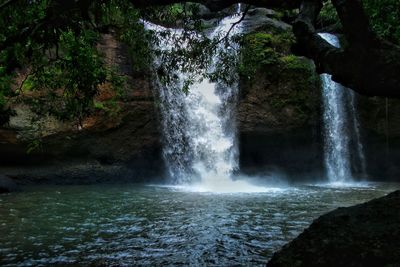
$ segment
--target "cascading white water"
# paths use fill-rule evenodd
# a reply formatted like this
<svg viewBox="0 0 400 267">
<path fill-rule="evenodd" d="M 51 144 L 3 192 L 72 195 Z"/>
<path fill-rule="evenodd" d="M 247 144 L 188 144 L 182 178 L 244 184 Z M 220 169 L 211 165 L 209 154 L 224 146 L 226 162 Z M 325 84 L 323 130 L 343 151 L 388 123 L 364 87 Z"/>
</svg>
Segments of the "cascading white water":
<svg viewBox="0 0 400 267">
<path fill-rule="evenodd" d="M 179 78 L 177 84 L 165 86 L 158 85 L 161 104 L 160 108 L 162 115 L 164 137 L 165 141 L 164 148 L 164 156 L 169 173 L 173 183 L 180 185 L 191 185 L 195 190 L 202 191 L 235 192 L 258 192 L 267 190 L 241 181 L 232 181 L 232 175 L 238 168 L 237 128 L 235 118 L 238 89 L 237 83 L 230 86 L 213 82 L 208 79 L 190 86 L 188 94 L 184 95 L 181 89 L 187 74 L 177 73 Z M 233 34 L 240 32 L 240 24 L 231 29 L 232 25 L 240 19 L 236 15 L 222 20 L 209 36 L 211 38 L 225 35 L 229 32 Z M 161 43 L 162 49 L 166 50 L 176 45 L 172 42 Z M 209 71 L 213 71 L 219 59 L 214 58 Z M 227 49 L 231 53 L 235 53 L 235 49 L 223 47 L 221 42 L 221 49 Z M 158 26 L 147 24 L 147 28 L 155 30 Z M 177 36 L 183 33 L 179 30 L 173 30 Z"/>
<path fill-rule="evenodd" d="M 345 182 L 353 180 L 353 171 L 358 165 L 358 172 L 364 176 L 366 171 L 364 152 L 360 137 L 359 122 L 355 104 L 355 96 L 354 92 L 333 81 L 331 75 L 323 74 L 321 76 L 323 87 L 323 110 L 324 132 L 324 153 L 327 176 L 330 182 Z M 340 44 L 338 38 L 334 35 L 326 33 L 321 33 L 320 36 L 332 45 L 339 48 Z M 352 145 L 358 156 L 352 157 Z"/>
</svg>

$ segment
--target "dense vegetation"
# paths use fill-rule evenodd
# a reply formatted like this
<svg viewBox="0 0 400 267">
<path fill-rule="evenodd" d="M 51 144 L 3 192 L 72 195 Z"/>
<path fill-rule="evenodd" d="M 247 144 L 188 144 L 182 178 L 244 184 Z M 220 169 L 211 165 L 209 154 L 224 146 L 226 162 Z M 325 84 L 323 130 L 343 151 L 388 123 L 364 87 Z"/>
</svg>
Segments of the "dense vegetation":
<svg viewBox="0 0 400 267">
<path fill-rule="evenodd" d="M 394 0 L 364 0 L 363 3 L 371 22 L 372 29 L 381 37 L 397 44 L 400 44 L 400 1 Z"/>
<path fill-rule="evenodd" d="M 4 112 L 12 113 L 8 100 L 28 102 L 34 111 L 40 115 L 52 114 L 61 120 L 76 120 L 79 125 L 83 118 L 92 112 L 96 106 L 94 100 L 100 84 L 109 82 L 119 97 L 123 84 L 123 80 L 113 68 L 105 64 L 102 53 L 96 49 L 96 45 L 99 40 L 101 32 L 108 27 L 125 30 L 119 32 L 119 38 L 128 44 L 133 52 L 143 55 L 143 45 L 145 33 L 142 26 L 138 24 L 139 14 L 131 5 L 122 1 L 103 1 L 98 3 L 93 10 L 96 14 L 94 18 L 89 18 L 73 7 L 54 6 L 51 1 L 17 1 L 18 3 L 1 8 L 0 35 L 0 107 Z M 3 116 L 2 123 L 7 122 L 7 117 Z M 59 12 L 63 15 L 54 16 L 54 12 Z"/>
<path fill-rule="evenodd" d="M 214 40 L 209 40 L 201 31 L 207 27 L 200 19 L 201 7 L 196 4 L 175 4 L 164 7 L 153 7 L 137 9 L 128 0 L 96 1 L 67 1 L 62 5 L 60 1 L 42 0 L 31 1 L 23 0 L 1 1 L 0 10 L 0 124 L 4 125 L 14 113 L 12 106 L 15 102 L 26 102 L 38 116 L 52 115 L 61 120 L 75 121 L 79 127 L 84 117 L 107 105 L 103 103 L 96 103 L 95 98 L 101 84 L 108 83 L 115 92 L 114 101 L 123 95 L 124 79 L 113 66 L 107 65 L 101 52 L 96 47 L 102 33 L 111 32 L 122 42 L 128 45 L 136 71 L 144 71 L 154 62 L 154 55 L 161 59 L 157 72 L 162 83 L 172 83 L 176 77 L 174 69 L 179 68 L 183 71 L 192 74 L 183 87 L 186 91 L 193 80 L 202 78 L 202 74 L 209 65 L 211 56 L 216 53 L 223 53 L 221 45 L 236 47 L 229 42 L 235 41 L 242 45 L 242 62 L 238 65 L 232 54 L 226 53 L 214 72 L 205 74 L 213 79 L 222 79 L 229 83 L 232 78 L 230 70 L 237 67 L 242 75 L 251 77 L 261 65 L 278 64 L 304 67 L 295 57 L 288 57 L 281 51 L 289 49 L 294 40 L 293 35 L 258 33 L 241 37 L 229 38 L 225 36 L 216 36 Z M 400 43 L 400 1 L 395 0 L 364 0 L 364 6 L 370 19 L 373 29 L 379 36 L 395 43 Z M 168 31 L 146 31 L 142 19 L 173 27 L 183 27 L 184 33 L 178 37 Z M 338 24 L 339 20 L 333 7 L 328 0 L 320 15 L 321 25 Z M 181 38 L 177 41 L 189 45 L 176 47 L 167 52 L 157 49 L 161 39 Z"/>
<path fill-rule="evenodd" d="M 378 34 L 378 36 L 396 44 L 400 44 L 400 1 L 394 0 L 363 0 L 363 4 L 366 12 L 370 20 L 370 24 L 374 32 Z M 335 9 L 331 2 L 325 2 L 320 14 L 320 23 L 322 27 L 334 24 L 340 24 L 340 22 Z"/>
</svg>

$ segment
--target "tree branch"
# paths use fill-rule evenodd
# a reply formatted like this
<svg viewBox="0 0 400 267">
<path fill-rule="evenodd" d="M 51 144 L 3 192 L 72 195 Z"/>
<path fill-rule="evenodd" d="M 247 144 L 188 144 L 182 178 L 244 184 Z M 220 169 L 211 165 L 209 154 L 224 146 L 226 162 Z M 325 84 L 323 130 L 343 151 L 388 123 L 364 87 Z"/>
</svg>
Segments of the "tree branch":
<svg viewBox="0 0 400 267">
<path fill-rule="evenodd" d="M 331 0 L 336 9 L 338 15 L 343 26 L 344 33 L 350 45 L 358 45 L 370 47 L 376 45 L 378 41 L 376 35 L 372 31 L 370 27 L 368 19 L 363 9 L 361 0 Z"/>
<path fill-rule="evenodd" d="M 380 41 L 371 30 L 360 0 L 332 0 L 340 18 L 348 45 L 342 49 L 336 48 L 321 38 L 314 29 L 314 22 L 320 11 L 321 5 L 321 1 L 315 0 L 304 0 L 301 6 L 300 13 L 294 25 L 293 29 L 297 42 L 293 49 L 296 54 L 305 56 L 314 60 L 318 73 L 327 73 L 332 75 L 334 80 L 362 94 L 370 96 L 375 96 L 400 97 L 400 92 L 399 88 L 400 82 L 400 48 L 387 42 Z"/>
<path fill-rule="evenodd" d="M 231 26 L 224 36 L 215 43 L 218 44 L 222 42 L 224 40 L 228 38 L 231 32 L 235 26 L 242 22 L 245 18 L 251 6 L 249 5 L 247 5 L 247 6 L 243 13 L 242 14 L 241 18 L 237 21 L 233 23 L 232 24 Z"/>
</svg>

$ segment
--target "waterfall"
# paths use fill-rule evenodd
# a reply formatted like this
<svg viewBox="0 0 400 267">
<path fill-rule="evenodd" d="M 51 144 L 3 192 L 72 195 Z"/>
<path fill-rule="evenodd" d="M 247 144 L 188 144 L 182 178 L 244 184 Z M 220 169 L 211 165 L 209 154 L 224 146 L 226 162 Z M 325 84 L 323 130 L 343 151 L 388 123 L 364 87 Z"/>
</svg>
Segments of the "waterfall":
<svg viewBox="0 0 400 267">
<path fill-rule="evenodd" d="M 350 99 L 349 98 L 350 112 L 350 118 L 352 121 L 352 133 L 353 133 L 352 137 L 354 141 L 354 145 L 356 150 L 356 156 L 357 156 L 354 160 L 356 164 L 355 165 L 355 171 L 362 177 L 366 177 L 366 161 L 363 144 L 362 145 L 360 129 L 359 116 L 356 107 L 356 97 L 355 93 L 351 90 L 346 90 L 348 91 L 347 93 Z"/>
<path fill-rule="evenodd" d="M 324 139 L 324 157 L 327 176 L 330 182 L 344 182 L 353 180 L 353 173 L 356 172 L 361 175 L 365 176 L 366 170 L 365 157 L 361 140 L 359 120 L 356 108 L 356 98 L 354 92 L 333 81 L 331 75 L 323 74 L 321 76 L 323 88 L 322 87 L 323 105 Z M 331 34 L 321 32 L 320 36 L 332 45 L 339 48 L 340 44 L 338 38 Z"/>
<path fill-rule="evenodd" d="M 244 192 L 259 192 L 260 188 L 249 184 L 243 181 L 234 181 L 233 174 L 239 169 L 238 158 L 237 127 L 235 118 L 238 90 L 237 81 L 229 86 L 222 83 L 212 81 L 208 79 L 204 79 L 191 85 L 187 94 L 182 93 L 183 83 L 188 74 L 176 73 L 179 78 L 175 84 L 165 86 L 159 83 L 157 87 L 161 102 L 160 106 L 164 139 L 163 155 L 167 166 L 171 183 L 179 185 L 196 185 L 199 190 L 206 191 L 233 192 L 237 191 Z M 237 14 L 222 20 L 219 24 L 208 36 L 211 38 L 224 36 L 228 33 L 233 34 L 240 32 L 240 24 L 234 25 L 238 18 Z M 233 47 L 226 47 L 222 41 L 219 49 L 224 49 L 224 53 L 237 53 Z M 214 70 L 219 58 L 215 57 L 211 62 L 209 72 Z M 174 42 L 160 44 L 164 50 L 174 47 Z M 157 26 L 147 23 L 146 27 L 156 31 Z M 177 35 L 183 34 L 181 30 L 172 30 Z"/>
</svg>

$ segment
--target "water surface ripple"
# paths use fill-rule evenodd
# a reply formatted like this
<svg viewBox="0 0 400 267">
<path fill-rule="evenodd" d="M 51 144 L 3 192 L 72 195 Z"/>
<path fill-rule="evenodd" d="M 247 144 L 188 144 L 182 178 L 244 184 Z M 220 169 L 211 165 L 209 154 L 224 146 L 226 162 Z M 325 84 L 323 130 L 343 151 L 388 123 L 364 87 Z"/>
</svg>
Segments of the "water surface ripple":
<svg viewBox="0 0 400 267">
<path fill-rule="evenodd" d="M 247 193 L 223 194 L 186 192 L 172 188 L 137 185 L 38 187 L 28 188 L 25 192 L 0 195 L 0 266 L 84 265 L 192 265 L 225 266 L 238 265 L 255 266 L 265 264 L 275 251 L 288 241 L 294 238 L 318 216 L 337 207 L 356 204 L 385 194 L 400 187 L 394 184 L 375 184 L 363 187 L 300 186 L 267 193 Z"/>
</svg>

